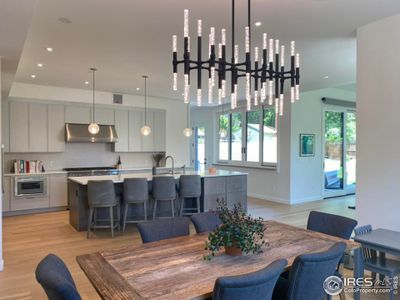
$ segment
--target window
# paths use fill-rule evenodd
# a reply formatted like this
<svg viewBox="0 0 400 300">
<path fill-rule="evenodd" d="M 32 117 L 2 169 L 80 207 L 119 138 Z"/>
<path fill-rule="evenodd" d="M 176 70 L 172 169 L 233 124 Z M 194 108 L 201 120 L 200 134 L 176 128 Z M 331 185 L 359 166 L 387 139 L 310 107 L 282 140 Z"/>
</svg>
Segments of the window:
<svg viewBox="0 0 400 300">
<path fill-rule="evenodd" d="M 229 114 L 219 115 L 219 159 L 222 160 L 229 160 L 229 132 L 228 134 L 230 118 Z"/>
<path fill-rule="evenodd" d="M 252 111 L 240 110 L 218 116 L 219 120 L 219 160 L 224 161 L 228 163 L 237 164 L 245 166 L 259 166 L 276 167 L 277 161 L 277 135 L 275 109 L 270 107 Z"/>
</svg>

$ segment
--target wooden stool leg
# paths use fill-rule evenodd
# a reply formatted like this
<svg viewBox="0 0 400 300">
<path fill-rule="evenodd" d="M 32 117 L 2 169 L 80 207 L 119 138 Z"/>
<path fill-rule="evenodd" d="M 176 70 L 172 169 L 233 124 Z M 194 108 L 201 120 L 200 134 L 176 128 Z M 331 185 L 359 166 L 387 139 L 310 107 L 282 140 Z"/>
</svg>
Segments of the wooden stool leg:
<svg viewBox="0 0 400 300">
<path fill-rule="evenodd" d="M 157 204 L 157 200 L 154 200 L 153 215 L 153 221 L 155 219 L 156 215 Z"/>
<path fill-rule="evenodd" d="M 110 218 L 111 232 L 111 236 L 114 237 L 114 220 L 113 211 L 113 207 L 109 207 L 110 214 Z"/>
<path fill-rule="evenodd" d="M 129 205 L 129 203 L 125 203 L 124 209 L 123 220 L 123 232 L 125 232 L 126 225 L 127 221 L 127 217 Z"/>
<path fill-rule="evenodd" d="M 175 215 L 175 212 L 174 201 L 172 198 L 171 203 L 172 216 L 174 219 Z"/>
<path fill-rule="evenodd" d="M 92 225 L 92 221 L 94 210 L 95 209 L 91 208 L 89 210 L 88 220 L 87 229 L 87 239 L 91 238 L 90 237 L 90 230 Z"/>
</svg>

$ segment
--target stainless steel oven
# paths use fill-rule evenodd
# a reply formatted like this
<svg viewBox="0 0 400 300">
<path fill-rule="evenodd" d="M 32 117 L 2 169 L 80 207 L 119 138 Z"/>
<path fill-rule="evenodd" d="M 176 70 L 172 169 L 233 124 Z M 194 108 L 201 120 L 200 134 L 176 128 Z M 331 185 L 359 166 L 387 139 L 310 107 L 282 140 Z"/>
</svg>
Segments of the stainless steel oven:
<svg viewBox="0 0 400 300">
<path fill-rule="evenodd" d="M 31 175 L 29 176 L 15 176 L 15 197 L 32 196 L 47 196 L 47 176 L 39 175 Z"/>
</svg>

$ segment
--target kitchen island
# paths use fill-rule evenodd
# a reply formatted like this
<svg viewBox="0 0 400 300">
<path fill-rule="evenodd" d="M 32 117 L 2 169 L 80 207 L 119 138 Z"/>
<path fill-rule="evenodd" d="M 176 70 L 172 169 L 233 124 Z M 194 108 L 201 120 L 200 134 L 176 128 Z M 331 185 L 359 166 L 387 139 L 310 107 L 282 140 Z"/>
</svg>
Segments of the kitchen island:
<svg viewBox="0 0 400 300">
<path fill-rule="evenodd" d="M 247 210 L 247 174 L 242 172 L 219 170 L 214 173 L 194 171 L 187 171 L 184 173 L 155 175 L 158 176 L 174 176 L 178 184 L 180 175 L 200 175 L 202 184 L 201 207 L 201 211 L 214 210 L 217 206 L 217 201 L 221 199 L 225 200 L 230 208 L 236 204 L 240 203 L 245 210 Z M 88 181 L 111 180 L 115 183 L 115 190 L 119 201 L 123 202 L 123 183 L 126 178 L 146 178 L 149 183 L 149 192 L 151 195 L 151 189 L 153 176 L 149 173 L 131 173 L 129 174 L 110 175 L 94 176 L 68 177 L 68 198 L 70 210 L 69 215 L 70 224 L 78 231 L 87 230 L 88 210 L 87 187 Z M 130 207 L 129 218 L 143 218 L 143 207 L 139 205 Z M 159 203 L 158 210 L 160 216 L 170 216 L 170 211 L 169 203 Z M 151 219 L 152 211 L 154 203 L 150 197 L 147 209 L 149 219 Z M 100 209 L 97 213 L 107 218 L 107 214 Z M 179 198 L 175 203 L 176 212 L 180 206 Z"/>
</svg>

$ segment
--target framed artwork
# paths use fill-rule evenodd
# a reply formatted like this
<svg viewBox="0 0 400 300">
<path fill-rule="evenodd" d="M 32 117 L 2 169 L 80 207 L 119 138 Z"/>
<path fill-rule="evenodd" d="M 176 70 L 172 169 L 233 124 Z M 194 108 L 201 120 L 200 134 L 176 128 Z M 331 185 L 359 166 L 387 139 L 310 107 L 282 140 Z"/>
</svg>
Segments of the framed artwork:
<svg viewBox="0 0 400 300">
<path fill-rule="evenodd" d="M 315 156 L 315 134 L 300 134 L 300 157 L 311 157 Z"/>
</svg>

